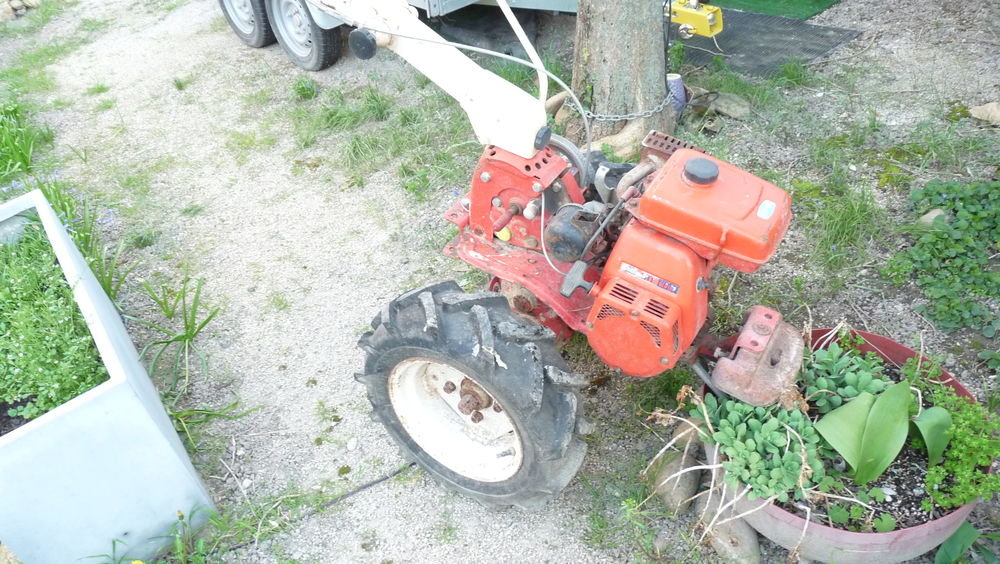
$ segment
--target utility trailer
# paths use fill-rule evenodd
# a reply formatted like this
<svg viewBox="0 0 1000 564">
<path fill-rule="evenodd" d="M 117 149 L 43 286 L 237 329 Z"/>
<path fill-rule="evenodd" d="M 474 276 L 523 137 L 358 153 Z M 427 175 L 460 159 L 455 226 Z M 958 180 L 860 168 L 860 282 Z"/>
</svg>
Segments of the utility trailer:
<svg viewBox="0 0 1000 564">
<path fill-rule="evenodd" d="M 263 47 L 278 42 L 296 65 L 306 70 L 315 71 L 326 69 L 338 60 L 342 49 L 341 28 L 351 20 L 318 3 L 308 0 L 218 0 L 223 12 L 232 29 L 243 42 L 252 47 Z M 442 16 L 474 4 L 496 5 L 496 1 L 484 0 L 407 0 L 411 6 L 424 12 L 427 17 Z M 513 8 L 576 13 L 578 0 L 511 0 L 507 3 Z"/>
</svg>

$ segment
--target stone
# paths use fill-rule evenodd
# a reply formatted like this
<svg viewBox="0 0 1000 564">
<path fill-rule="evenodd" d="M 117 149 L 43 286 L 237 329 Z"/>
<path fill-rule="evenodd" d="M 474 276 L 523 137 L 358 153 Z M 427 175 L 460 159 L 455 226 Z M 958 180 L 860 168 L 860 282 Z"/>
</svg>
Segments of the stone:
<svg viewBox="0 0 1000 564">
<path fill-rule="evenodd" d="M 745 564 L 758 564 L 762 561 L 757 533 L 745 520 L 739 519 L 723 522 L 724 520 L 735 516 L 731 507 L 720 515 L 707 535 L 708 540 L 723 562 L 737 562 Z M 696 501 L 695 509 L 696 515 L 706 527 L 711 523 L 720 507 L 721 492 L 716 488 L 713 492 L 710 500 L 707 493 L 699 496 Z"/>
<path fill-rule="evenodd" d="M 13 20 L 17 17 L 13 9 L 8 4 L 4 2 L 0 2 L 0 22 L 4 22 Z"/>
<path fill-rule="evenodd" d="M 665 451 L 651 462 L 648 469 L 643 473 L 655 492 L 674 515 L 682 513 L 688 508 L 701 480 L 701 471 L 697 470 L 680 473 L 683 469 L 698 465 L 697 458 L 701 450 L 701 443 L 696 430 L 686 423 L 681 423 L 675 429 L 671 438 L 677 451 Z"/>
<path fill-rule="evenodd" d="M 931 227 L 937 217 L 944 216 L 945 221 L 947 220 L 947 216 L 945 211 L 939 208 L 936 208 L 929 211 L 920 217 L 917 221 L 918 224 L 922 226 Z"/>
<path fill-rule="evenodd" d="M 350 451 L 356 450 L 358 446 L 359 440 L 355 437 L 351 437 L 347 442 L 347 450 Z"/>
<path fill-rule="evenodd" d="M 24 232 L 25 228 L 30 222 L 28 218 L 21 216 L 14 216 L 0 222 L 0 245 L 15 244 Z"/>
<path fill-rule="evenodd" d="M 22 0 L 25 6 L 29 8 L 36 8 L 40 5 L 40 0 Z"/>
<path fill-rule="evenodd" d="M 8 3 L 12 9 L 16 12 L 21 10 L 25 8 L 25 3 L 21 0 L 8 0 Z"/>
<path fill-rule="evenodd" d="M 986 121 L 996 126 L 1000 126 L 1000 103 L 996 102 L 992 102 L 990 103 L 969 108 L 969 113 L 971 117 L 984 121 Z"/>
<path fill-rule="evenodd" d="M 745 99 L 737 95 L 729 93 L 719 93 L 717 98 L 711 102 L 709 109 L 723 115 L 737 119 L 745 119 L 750 115 L 751 111 L 750 103 Z"/>
</svg>

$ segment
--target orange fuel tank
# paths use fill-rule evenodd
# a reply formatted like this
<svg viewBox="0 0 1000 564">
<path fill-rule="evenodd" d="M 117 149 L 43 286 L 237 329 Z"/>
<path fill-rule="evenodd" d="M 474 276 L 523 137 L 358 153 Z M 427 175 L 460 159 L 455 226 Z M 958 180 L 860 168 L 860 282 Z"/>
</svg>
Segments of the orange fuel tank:
<svg viewBox="0 0 1000 564">
<path fill-rule="evenodd" d="M 650 181 L 643 195 L 630 203 L 630 210 L 639 221 L 683 242 L 705 259 L 713 260 L 742 272 L 752 272 L 768 260 L 787 231 L 791 217 L 791 199 L 784 190 L 735 166 L 692 149 L 678 149 Z"/>
</svg>

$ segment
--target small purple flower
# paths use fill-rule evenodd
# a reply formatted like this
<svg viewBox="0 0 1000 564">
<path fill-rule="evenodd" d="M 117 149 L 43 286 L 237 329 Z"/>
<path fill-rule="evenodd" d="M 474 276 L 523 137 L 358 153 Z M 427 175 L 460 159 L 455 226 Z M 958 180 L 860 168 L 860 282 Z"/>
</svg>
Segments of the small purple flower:
<svg viewBox="0 0 1000 564">
<path fill-rule="evenodd" d="M 97 220 L 98 225 L 108 225 L 113 224 L 116 218 L 114 210 L 106 209 Z"/>
</svg>

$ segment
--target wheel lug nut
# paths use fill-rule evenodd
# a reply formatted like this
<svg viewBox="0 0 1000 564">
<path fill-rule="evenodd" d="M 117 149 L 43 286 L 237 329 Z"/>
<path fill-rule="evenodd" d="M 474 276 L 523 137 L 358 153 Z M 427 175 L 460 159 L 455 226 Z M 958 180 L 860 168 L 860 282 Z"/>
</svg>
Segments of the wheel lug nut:
<svg viewBox="0 0 1000 564">
<path fill-rule="evenodd" d="M 479 411 L 474 411 L 471 415 L 471 419 L 473 423 L 478 423 L 482 421 L 484 417 L 482 413 Z"/>
<path fill-rule="evenodd" d="M 445 393 L 449 393 L 449 394 L 455 391 L 456 387 L 456 386 L 453 382 L 449 381 L 444 384 L 443 389 Z"/>
<path fill-rule="evenodd" d="M 493 406 L 493 410 L 498 413 L 500 413 L 502 410 L 501 406 L 497 403 L 494 403 Z"/>
</svg>

